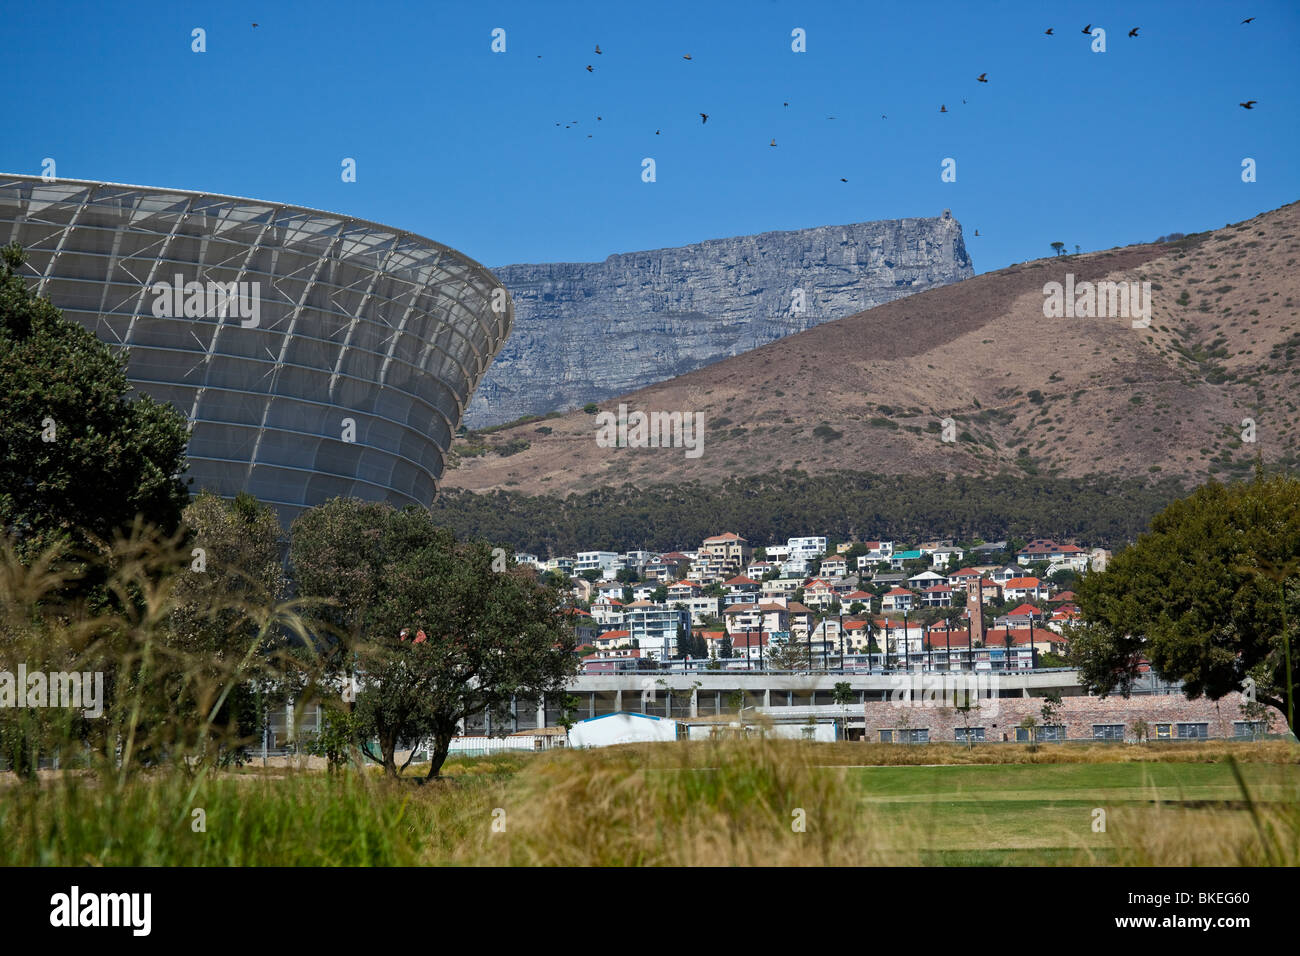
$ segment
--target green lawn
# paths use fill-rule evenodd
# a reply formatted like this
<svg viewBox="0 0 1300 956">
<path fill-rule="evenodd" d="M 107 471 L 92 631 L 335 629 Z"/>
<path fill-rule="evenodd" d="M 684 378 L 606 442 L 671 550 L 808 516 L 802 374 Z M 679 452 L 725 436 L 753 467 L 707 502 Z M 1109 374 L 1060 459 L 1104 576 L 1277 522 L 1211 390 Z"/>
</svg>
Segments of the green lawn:
<svg viewBox="0 0 1300 956">
<path fill-rule="evenodd" d="M 1097 764 L 936 766 L 859 768 L 849 771 L 864 804 L 883 820 L 908 829 L 921 844 L 922 859 L 932 863 L 992 865 L 1001 864 L 1029 865 L 1124 862 L 1154 833 L 1189 840 L 1193 834 L 1246 829 L 1255 824 L 1231 765 L 1224 763 L 1101 763 Z M 1295 805 L 1300 792 L 1300 767 L 1271 764 L 1241 764 L 1240 773 L 1256 809 Z M 1106 832 L 1094 831 L 1095 810 L 1105 810 Z"/>
</svg>

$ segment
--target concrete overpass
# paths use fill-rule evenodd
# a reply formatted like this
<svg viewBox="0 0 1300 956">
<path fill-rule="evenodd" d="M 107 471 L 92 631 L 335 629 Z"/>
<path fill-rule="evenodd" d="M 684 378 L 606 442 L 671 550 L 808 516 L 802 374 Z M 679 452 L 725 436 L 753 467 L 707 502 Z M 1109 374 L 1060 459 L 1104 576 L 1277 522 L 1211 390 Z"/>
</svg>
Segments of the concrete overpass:
<svg viewBox="0 0 1300 956">
<path fill-rule="evenodd" d="M 573 715 L 578 720 L 627 710 L 667 717 L 703 717 L 736 712 L 738 705 L 778 713 L 783 708 L 825 708 L 827 713 L 840 711 L 832 696 L 837 682 L 849 684 L 853 712 L 861 716 L 863 702 L 893 700 L 910 686 L 915 694 L 922 680 L 942 681 L 946 676 L 959 681 L 979 678 L 982 694 L 1001 697 L 1041 697 L 1054 692 L 1064 697 L 1084 695 L 1075 669 L 1027 670 L 1016 671 L 940 672 L 845 673 L 759 673 L 740 671 L 640 672 L 585 674 L 572 678 L 565 690 L 579 701 Z M 508 727 L 502 728 L 483 715 L 466 722 L 465 733 L 500 733 L 557 725 L 561 716 L 559 700 L 532 701 L 520 699 L 513 703 Z M 1134 694 L 1181 693 L 1180 686 L 1150 679 L 1134 687 Z"/>
</svg>

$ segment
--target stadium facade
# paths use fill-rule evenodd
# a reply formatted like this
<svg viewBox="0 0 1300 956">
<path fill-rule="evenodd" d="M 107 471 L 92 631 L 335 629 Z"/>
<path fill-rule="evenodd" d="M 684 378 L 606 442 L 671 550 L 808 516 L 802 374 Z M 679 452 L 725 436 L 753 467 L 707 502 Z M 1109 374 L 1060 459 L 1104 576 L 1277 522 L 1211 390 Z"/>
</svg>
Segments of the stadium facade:
<svg viewBox="0 0 1300 956">
<path fill-rule="evenodd" d="M 310 209 L 220 195 L 98 182 L 0 175 L 0 243 L 17 242 L 28 252 L 27 272 L 39 293 L 108 344 L 129 349 L 128 377 L 136 388 L 175 406 L 190 420 L 189 471 L 193 491 L 204 487 L 229 498 L 245 490 L 276 507 L 285 526 L 301 511 L 336 495 L 388 501 L 396 506 L 431 503 L 450 443 L 470 397 L 512 328 L 513 304 L 498 280 L 484 267 L 449 247 L 387 226 Z"/>
</svg>

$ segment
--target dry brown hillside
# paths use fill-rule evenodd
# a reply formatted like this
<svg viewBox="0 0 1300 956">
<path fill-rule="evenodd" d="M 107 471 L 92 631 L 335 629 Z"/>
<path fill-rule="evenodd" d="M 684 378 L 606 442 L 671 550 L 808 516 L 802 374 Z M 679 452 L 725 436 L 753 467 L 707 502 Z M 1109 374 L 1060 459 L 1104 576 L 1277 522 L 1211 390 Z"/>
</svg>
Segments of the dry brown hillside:
<svg viewBox="0 0 1300 956">
<path fill-rule="evenodd" d="M 736 357 L 600 404 L 600 409 L 704 412 L 706 427 L 703 455 L 690 460 L 681 449 L 598 448 L 594 417 L 581 411 L 459 439 L 442 487 L 563 494 L 600 485 L 697 479 L 709 481 L 795 467 L 812 474 L 845 469 L 891 473 L 993 474 L 1002 471 L 1079 476 L 1094 473 L 1204 477 L 1240 473 L 1259 453 L 1265 461 L 1294 460 L 1297 450 L 1297 404 L 1300 400 L 1300 270 L 1296 269 L 1300 202 L 1240 223 L 1180 240 L 1034 261 L 919 294 L 808 330 Z M 1043 318 L 1044 283 L 1065 281 L 1066 272 L 1081 281 L 1150 281 L 1152 324 L 1139 331 L 1123 318 Z M 954 418 L 959 441 L 941 442 L 939 422 Z M 1257 442 L 1242 442 L 1243 419 L 1254 419 Z"/>
</svg>

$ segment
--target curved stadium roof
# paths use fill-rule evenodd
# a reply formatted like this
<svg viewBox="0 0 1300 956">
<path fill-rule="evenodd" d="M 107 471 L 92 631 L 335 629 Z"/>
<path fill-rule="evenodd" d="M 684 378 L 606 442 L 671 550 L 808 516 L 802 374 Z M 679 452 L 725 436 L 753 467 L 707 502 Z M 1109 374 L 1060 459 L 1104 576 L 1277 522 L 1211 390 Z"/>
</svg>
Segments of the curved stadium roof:
<svg viewBox="0 0 1300 956">
<path fill-rule="evenodd" d="M 205 487 L 229 497 L 244 489 L 276 507 L 285 525 L 303 509 L 339 495 L 425 506 L 432 501 L 454 432 L 472 393 L 513 326 L 513 305 L 496 278 L 483 266 L 447 246 L 379 224 L 300 207 L 205 193 L 86 181 L 0 175 L 0 245 L 16 240 L 30 255 L 26 268 L 39 293 L 108 344 L 129 348 L 128 378 L 137 388 L 177 407 L 192 423 L 188 455 L 194 490 Z M 231 283 L 234 300 L 212 294 Z"/>
</svg>

